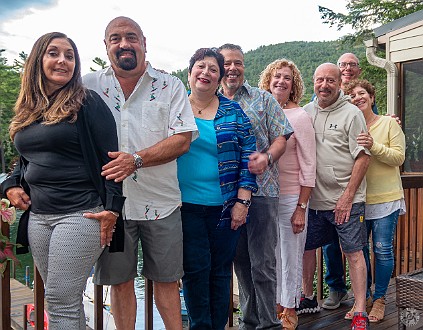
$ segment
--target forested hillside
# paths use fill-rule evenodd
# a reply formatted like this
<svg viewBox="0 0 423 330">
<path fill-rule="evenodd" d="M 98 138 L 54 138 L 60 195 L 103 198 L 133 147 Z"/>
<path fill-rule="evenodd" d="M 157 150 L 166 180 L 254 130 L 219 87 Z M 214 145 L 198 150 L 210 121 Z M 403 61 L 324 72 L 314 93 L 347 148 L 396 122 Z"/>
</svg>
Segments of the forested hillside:
<svg viewBox="0 0 423 330">
<path fill-rule="evenodd" d="M 313 42 L 296 41 L 258 47 L 256 50 L 249 51 L 245 53 L 245 77 L 251 86 L 257 86 L 260 73 L 270 62 L 280 58 L 286 58 L 293 61 L 298 67 L 301 72 L 306 88 L 306 93 L 301 103 L 304 104 L 309 101 L 313 93 L 313 85 L 312 78 L 314 71 L 318 65 L 327 62 L 331 62 L 336 63 L 339 56 L 346 52 L 353 52 L 360 58 L 360 64 L 363 69 L 362 77 L 371 80 L 376 86 L 379 93 L 377 94 L 378 105 L 381 110 L 385 109 L 386 81 L 386 74 L 384 70 L 378 68 L 372 67 L 367 63 L 364 46 L 350 46 L 339 41 Z M 187 78 L 187 68 L 173 73 L 177 76 L 186 84 Z"/>
<path fill-rule="evenodd" d="M 339 41 L 317 42 L 307 42 L 297 41 L 265 46 L 245 53 L 245 62 L 246 66 L 245 77 L 252 86 L 257 86 L 260 73 L 273 60 L 284 57 L 295 62 L 302 74 L 306 87 L 306 93 L 301 103 L 302 106 L 309 101 L 313 93 L 312 77 L 315 69 L 319 64 L 326 62 L 336 62 L 340 55 L 346 52 L 354 52 L 360 59 L 360 64 L 363 70 L 362 77 L 366 78 L 376 85 L 377 93 L 376 97 L 378 108 L 382 113 L 386 111 L 386 72 L 382 69 L 371 66 L 367 63 L 364 46 L 353 47 Z M 13 66 L 6 65 L 6 60 L 2 55 L 2 50 L 0 51 L 0 152 L 3 151 L 4 159 L 0 156 L 2 167 L 6 167 L 6 171 L 16 155 L 16 152 L 9 138 L 8 127 L 12 113 L 12 109 L 18 95 L 20 80 L 20 72 L 26 58 L 26 54 L 20 53 L 20 61 L 15 61 Z M 187 68 L 172 73 L 177 76 L 186 84 L 187 78 Z M 97 58 L 92 61 L 101 67 L 106 67 L 106 62 Z M 379 56 L 384 56 L 382 51 Z"/>
</svg>

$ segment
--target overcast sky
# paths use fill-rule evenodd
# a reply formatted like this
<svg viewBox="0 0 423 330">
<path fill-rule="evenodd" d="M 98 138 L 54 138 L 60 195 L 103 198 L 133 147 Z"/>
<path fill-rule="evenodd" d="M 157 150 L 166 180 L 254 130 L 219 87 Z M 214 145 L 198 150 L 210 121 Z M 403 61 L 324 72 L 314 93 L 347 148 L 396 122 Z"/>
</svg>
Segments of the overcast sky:
<svg viewBox="0 0 423 330">
<path fill-rule="evenodd" d="M 96 57 L 107 60 L 103 39 L 105 26 L 113 18 L 121 15 L 130 17 L 139 23 L 147 39 L 147 58 L 153 66 L 170 72 L 186 68 L 190 57 L 199 47 L 217 47 L 227 42 L 239 44 L 245 52 L 262 46 L 290 41 L 323 41 L 334 40 L 352 31 L 348 29 L 339 30 L 322 23 L 318 10 L 319 5 L 338 11 L 345 12 L 346 0 L 258 0 L 254 1 L 240 0 L 59 0 L 0 0 L 0 49 L 7 49 L 3 54 L 11 65 L 21 51 L 29 54 L 32 46 L 37 38 L 46 32 L 57 31 L 64 32 L 76 42 L 81 57 L 83 74 L 89 72 L 90 66 L 96 67 L 91 61 Z"/>
</svg>

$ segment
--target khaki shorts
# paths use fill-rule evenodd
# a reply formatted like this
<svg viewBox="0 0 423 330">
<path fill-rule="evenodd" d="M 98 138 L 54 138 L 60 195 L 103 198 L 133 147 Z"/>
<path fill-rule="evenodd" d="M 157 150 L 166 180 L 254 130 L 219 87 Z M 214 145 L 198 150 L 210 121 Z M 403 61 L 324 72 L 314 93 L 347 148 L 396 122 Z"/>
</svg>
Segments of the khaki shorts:
<svg viewBox="0 0 423 330">
<path fill-rule="evenodd" d="M 119 252 L 109 253 L 107 246 L 95 265 L 94 284 L 109 285 L 124 283 L 138 276 L 137 270 L 138 262 L 138 242 L 141 242 L 143 262 L 143 266 L 141 274 L 145 277 L 156 282 L 173 282 L 182 278 L 183 274 L 183 256 L 182 233 L 182 226 L 180 208 L 177 208 L 172 214 L 165 218 L 151 221 L 145 220 L 125 220 L 125 243 L 124 252 Z"/>
</svg>

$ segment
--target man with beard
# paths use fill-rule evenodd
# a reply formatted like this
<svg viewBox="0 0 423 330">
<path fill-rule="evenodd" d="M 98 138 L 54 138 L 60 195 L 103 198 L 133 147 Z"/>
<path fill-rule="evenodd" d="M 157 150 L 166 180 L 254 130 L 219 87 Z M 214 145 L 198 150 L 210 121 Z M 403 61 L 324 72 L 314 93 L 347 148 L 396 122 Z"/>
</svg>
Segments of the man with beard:
<svg viewBox="0 0 423 330">
<path fill-rule="evenodd" d="M 281 322 L 277 319 L 276 306 L 276 246 L 279 232 L 277 223 L 279 195 L 279 186 L 277 161 L 284 152 L 286 147 L 286 142 L 293 131 L 285 115 L 276 99 L 269 93 L 256 87 L 251 87 L 244 79 L 244 55 L 240 46 L 231 44 L 224 44 L 218 50 L 224 57 L 225 74 L 222 80 L 222 92 L 228 98 L 238 102 L 241 107 L 250 119 L 256 140 L 257 152 L 250 155 L 249 170 L 256 175 L 258 190 L 251 199 L 251 205 L 249 209 L 250 221 L 241 227 L 241 231 L 234 262 L 234 266 L 239 285 L 241 312 L 239 329 L 281 329 Z"/>
<path fill-rule="evenodd" d="M 180 80 L 173 76 L 154 70 L 146 60 L 146 40 L 140 27 L 135 21 L 126 17 L 117 17 L 110 22 L 106 28 L 104 41 L 111 67 L 87 75 L 83 78 L 85 86 L 96 91 L 108 105 L 116 121 L 120 145 L 119 152 L 110 152 L 109 156 L 114 159 L 103 167 L 102 175 L 108 180 L 124 181 L 124 194 L 127 198 L 124 211 L 125 225 L 125 241 L 124 252 L 110 253 L 106 247 L 95 268 L 95 284 L 112 285 L 111 297 L 112 308 L 117 329 L 135 329 L 136 313 L 136 299 L 134 289 L 134 279 L 137 275 L 138 241 L 141 241 L 143 253 L 143 276 L 153 281 L 155 302 L 167 329 L 182 329 L 181 310 L 178 280 L 183 276 L 182 249 L 182 230 L 180 208 L 181 198 L 177 179 L 176 158 L 189 150 L 190 142 L 198 132 L 185 88 Z"/>
</svg>

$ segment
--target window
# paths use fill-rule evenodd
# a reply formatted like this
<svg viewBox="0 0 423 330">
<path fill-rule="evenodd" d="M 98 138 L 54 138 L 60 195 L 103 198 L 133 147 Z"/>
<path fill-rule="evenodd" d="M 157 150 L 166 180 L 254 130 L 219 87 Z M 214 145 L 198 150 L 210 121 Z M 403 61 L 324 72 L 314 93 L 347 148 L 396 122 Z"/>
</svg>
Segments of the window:
<svg viewBox="0 0 423 330">
<path fill-rule="evenodd" d="M 404 172 L 423 172 L 423 87 L 423 60 L 418 61 L 408 62 L 402 64 L 403 80 L 403 107 L 404 124 L 403 128 L 406 136 L 406 158 L 404 164 Z"/>
</svg>

